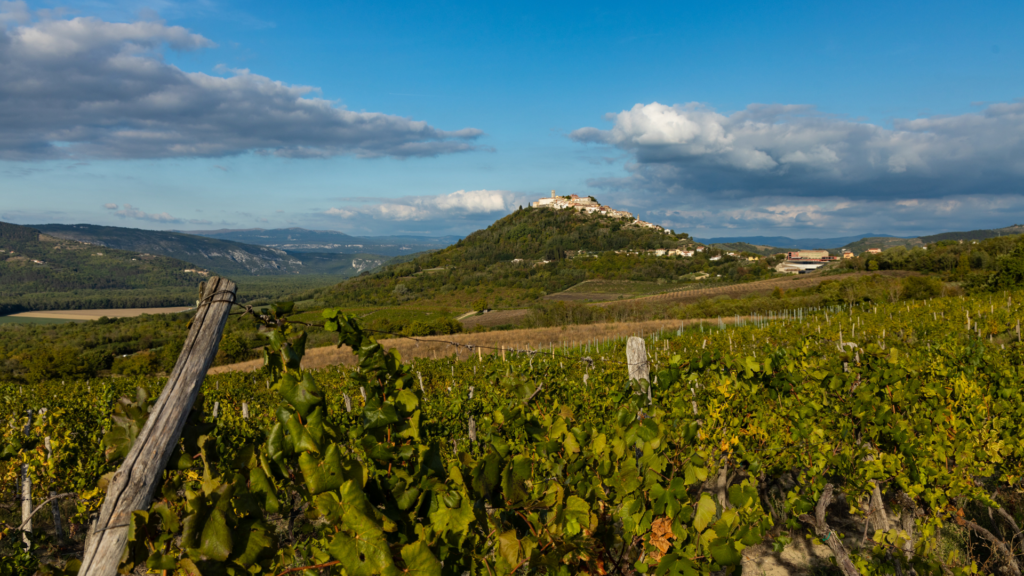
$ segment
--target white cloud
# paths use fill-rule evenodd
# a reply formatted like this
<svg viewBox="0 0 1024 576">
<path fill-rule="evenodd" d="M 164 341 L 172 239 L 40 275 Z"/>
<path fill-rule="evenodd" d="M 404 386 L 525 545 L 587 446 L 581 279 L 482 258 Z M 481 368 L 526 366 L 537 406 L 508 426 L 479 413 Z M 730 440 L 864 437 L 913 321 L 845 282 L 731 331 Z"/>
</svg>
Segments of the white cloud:
<svg viewBox="0 0 1024 576">
<path fill-rule="evenodd" d="M 122 219 L 127 218 L 156 222 L 171 223 L 180 223 L 184 221 L 165 212 L 157 214 L 151 214 L 134 207 L 130 204 L 124 204 L 123 208 L 114 213 Z"/>
<path fill-rule="evenodd" d="M 669 106 L 658 103 L 642 104 L 607 117 L 614 123 L 610 129 L 582 128 L 571 133 L 571 138 L 579 142 L 611 145 L 631 153 L 635 162 L 626 165 L 630 178 L 593 181 L 598 186 L 745 197 L 771 195 L 812 196 L 835 194 L 864 198 L 919 197 L 977 193 L 1020 193 L 1024 178 L 1024 101 L 991 105 L 979 113 L 895 121 L 892 129 L 821 114 L 808 105 L 753 105 L 727 116 L 699 103 Z"/>
<path fill-rule="evenodd" d="M 343 218 L 349 218 L 355 216 L 357 213 L 351 210 L 341 209 L 332 207 L 323 213 L 331 216 L 335 216 Z M 278 210 L 277 213 L 283 213 L 283 211 Z"/>
<path fill-rule="evenodd" d="M 473 127 L 447 132 L 417 120 L 375 112 L 356 112 L 318 96 L 314 87 L 289 85 L 245 70 L 222 70 L 223 76 L 184 71 L 163 61 L 160 52 L 164 46 L 180 51 L 205 49 L 216 45 L 210 40 L 184 28 L 151 21 L 118 23 L 89 18 L 27 20 L 24 3 L 0 3 L 0 22 L 22 24 L 0 29 L 0 138 L 0 159 L 216 157 L 251 152 L 298 158 L 352 155 L 363 157 L 432 156 L 478 148 L 473 142 L 483 133 Z"/>
<path fill-rule="evenodd" d="M 460 190 L 449 194 L 402 197 L 389 202 L 375 203 L 360 207 L 340 208 L 332 207 L 323 214 L 344 218 L 352 218 L 358 216 L 365 216 L 383 220 L 402 221 L 419 221 L 435 219 L 440 220 L 512 212 L 517 204 L 522 202 L 523 197 L 508 191 L 496 190 L 476 190 L 470 191 Z"/>
<path fill-rule="evenodd" d="M 25 2 L 21 0 L 14 1 L 0 1 L 0 27 L 4 27 L 13 24 L 20 24 L 31 20 L 31 15 Z"/>
<path fill-rule="evenodd" d="M 116 210 L 118 207 L 118 205 L 114 203 L 107 203 L 103 205 L 105 209 L 112 210 Z"/>
</svg>

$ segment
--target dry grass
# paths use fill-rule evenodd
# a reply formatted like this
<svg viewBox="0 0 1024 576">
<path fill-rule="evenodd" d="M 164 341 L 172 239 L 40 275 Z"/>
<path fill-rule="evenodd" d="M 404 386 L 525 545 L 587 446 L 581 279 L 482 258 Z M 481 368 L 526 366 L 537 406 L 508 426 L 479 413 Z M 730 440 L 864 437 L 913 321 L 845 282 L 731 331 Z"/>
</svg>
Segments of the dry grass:
<svg viewBox="0 0 1024 576">
<path fill-rule="evenodd" d="M 403 360 L 407 361 L 416 358 L 438 358 L 456 353 L 461 361 L 473 355 L 501 354 L 501 348 L 538 350 L 553 345 L 558 346 L 651 333 L 662 329 L 675 329 L 683 325 L 696 324 L 707 320 L 664 320 L 595 324 L 500 331 L 480 333 L 425 337 L 415 339 L 401 338 L 379 340 L 386 348 L 398 350 Z M 339 349 L 331 346 L 307 350 L 302 363 L 302 368 L 311 369 L 343 364 L 355 366 L 355 356 L 348 347 Z M 210 368 L 209 373 L 214 374 L 232 371 L 253 371 L 262 367 L 262 359 L 247 362 Z M 465 344 L 482 347 L 469 350 Z M 723 319 L 729 323 L 733 319 Z M 456 347 L 451 343 L 463 345 Z"/>
<path fill-rule="evenodd" d="M 102 317 L 114 318 L 135 317 L 147 314 L 157 314 L 176 313 L 190 310 L 190 307 L 164 307 L 160 308 L 137 308 L 115 309 L 69 310 L 36 311 L 20 313 L 9 315 L 13 317 L 77 320 L 96 320 Z"/>
</svg>

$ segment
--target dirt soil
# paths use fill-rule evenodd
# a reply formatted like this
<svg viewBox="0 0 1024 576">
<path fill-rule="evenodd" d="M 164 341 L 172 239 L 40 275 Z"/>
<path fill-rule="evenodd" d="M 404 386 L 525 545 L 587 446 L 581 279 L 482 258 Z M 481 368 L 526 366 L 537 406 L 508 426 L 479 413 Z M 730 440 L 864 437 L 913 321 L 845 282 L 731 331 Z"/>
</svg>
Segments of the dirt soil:
<svg viewBox="0 0 1024 576">
<path fill-rule="evenodd" d="M 744 549 L 742 556 L 742 573 L 758 576 L 802 576 L 814 574 L 839 574 L 840 572 L 830 564 L 829 559 L 832 555 L 831 549 L 822 544 L 814 543 L 803 537 L 798 536 L 780 553 L 775 553 L 769 544 L 760 544 Z"/>
</svg>

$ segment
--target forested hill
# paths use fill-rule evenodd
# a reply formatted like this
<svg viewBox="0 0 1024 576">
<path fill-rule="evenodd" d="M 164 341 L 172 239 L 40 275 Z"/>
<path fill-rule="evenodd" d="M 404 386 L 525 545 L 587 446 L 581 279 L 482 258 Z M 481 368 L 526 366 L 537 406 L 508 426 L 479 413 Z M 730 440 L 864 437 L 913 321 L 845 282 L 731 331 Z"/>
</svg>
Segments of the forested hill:
<svg viewBox="0 0 1024 576">
<path fill-rule="evenodd" d="M 329 299 L 337 305 L 390 305 L 428 301 L 464 308 L 475 302 L 493 307 L 517 306 L 546 294 L 560 291 L 588 279 L 633 280 L 668 282 L 682 281 L 690 274 L 713 271 L 735 281 L 771 275 L 765 262 L 743 262 L 727 257 L 713 262 L 708 259 L 712 252 L 699 253 L 692 258 L 660 257 L 640 252 L 660 248 L 683 248 L 697 245 L 688 235 L 641 227 L 624 220 L 601 215 L 543 208 L 526 208 L 502 218 L 486 229 L 475 232 L 452 246 L 338 285 Z"/>
<path fill-rule="evenodd" d="M 182 233 L 84 224 L 67 225 L 47 224 L 33 227 L 51 236 L 79 241 L 106 247 L 172 257 L 231 277 L 306 274 L 326 274 L 344 277 L 353 276 L 361 272 L 378 268 L 387 261 L 387 256 L 298 252 Z"/>
<path fill-rule="evenodd" d="M 187 305 L 195 300 L 196 288 L 206 270 L 186 273 L 186 269 L 197 269 L 194 265 L 172 258 L 104 248 L 75 241 L 55 238 L 41 233 L 33 228 L 0 222 L 0 315 L 27 310 L 81 308 L 136 307 Z"/>
</svg>

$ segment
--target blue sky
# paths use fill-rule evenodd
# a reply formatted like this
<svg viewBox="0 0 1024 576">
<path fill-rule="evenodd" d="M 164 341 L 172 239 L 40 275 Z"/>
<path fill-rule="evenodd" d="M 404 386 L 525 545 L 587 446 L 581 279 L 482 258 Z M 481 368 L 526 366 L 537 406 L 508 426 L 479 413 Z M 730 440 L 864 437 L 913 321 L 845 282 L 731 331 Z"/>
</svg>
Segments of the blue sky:
<svg viewBox="0 0 1024 576">
<path fill-rule="evenodd" d="M 0 2 L 0 219 L 19 223 L 80 222 L 163 229 L 196 229 L 300 226 L 359 234 L 467 234 L 550 190 L 588 195 L 693 236 L 778 235 L 824 237 L 870 232 L 906 235 L 1024 223 L 1024 38 L 1024 5 L 1019 2 L 945 3 L 528 3 L 236 2 Z"/>
</svg>

